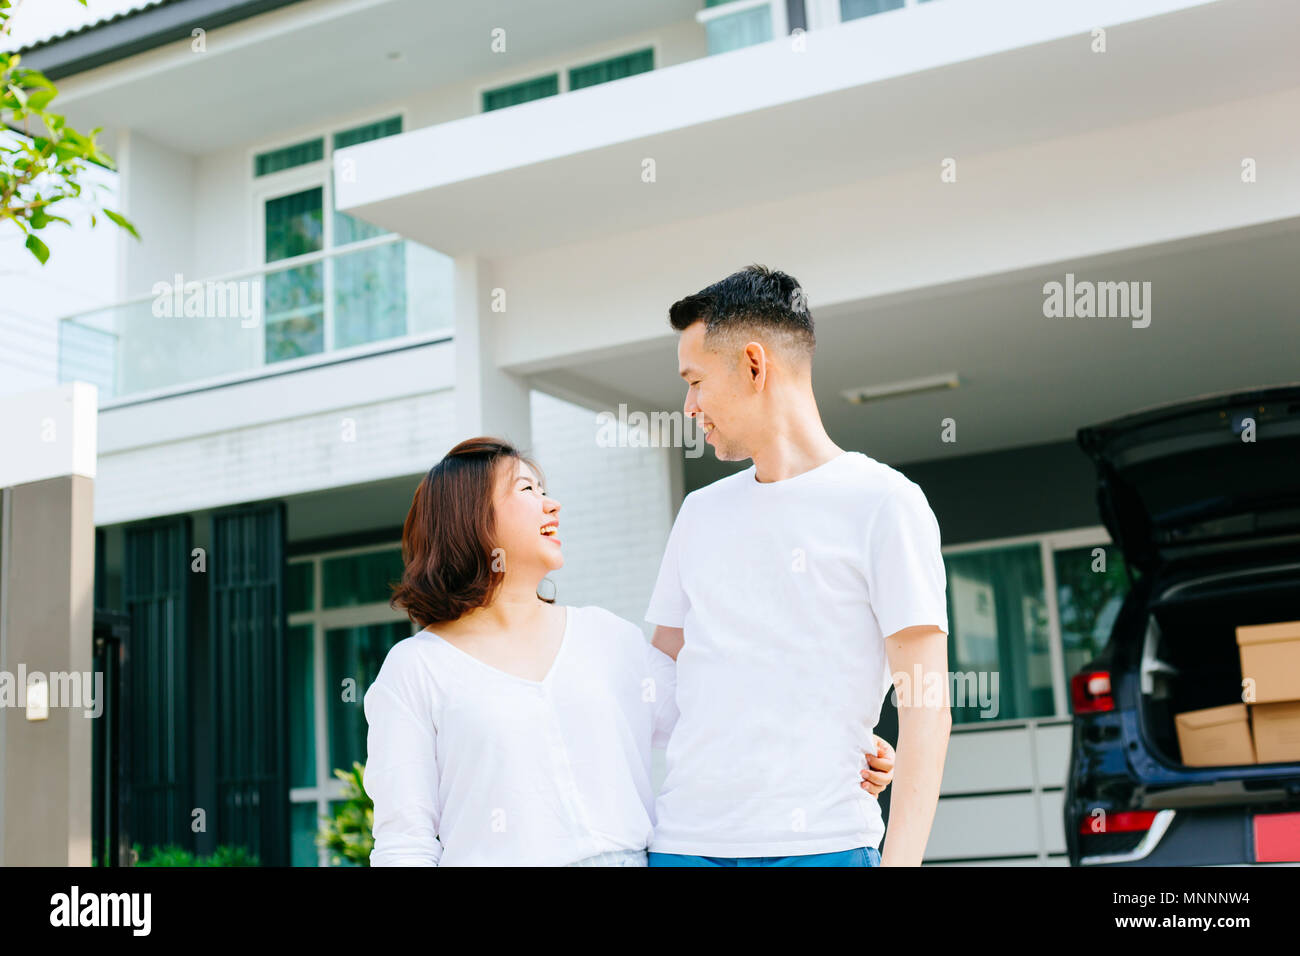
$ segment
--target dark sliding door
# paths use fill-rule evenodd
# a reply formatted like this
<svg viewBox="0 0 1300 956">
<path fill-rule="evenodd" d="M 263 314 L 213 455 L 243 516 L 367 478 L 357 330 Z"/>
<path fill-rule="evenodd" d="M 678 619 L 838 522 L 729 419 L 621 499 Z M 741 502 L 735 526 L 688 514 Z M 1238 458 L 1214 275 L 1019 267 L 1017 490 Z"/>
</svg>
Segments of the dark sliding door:
<svg viewBox="0 0 1300 956">
<path fill-rule="evenodd" d="M 190 816 L 195 803 L 193 791 L 191 724 L 192 707 L 187 690 L 190 671 L 188 612 L 191 528 L 190 519 L 185 516 L 141 523 L 124 529 L 124 599 L 129 620 L 129 640 L 125 651 L 126 721 L 131 730 L 129 738 L 129 791 L 124 797 L 131 842 L 140 844 L 144 856 L 154 847 L 174 843 L 192 851 L 194 844 Z"/>
<path fill-rule="evenodd" d="M 216 843 L 241 846 L 256 854 L 263 865 L 286 866 L 289 862 L 287 743 L 288 713 L 286 686 L 284 590 L 284 508 L 279 502 L 233 509 L 214 514 L 208 566 L 210 593 L 210 621 L 209 636 L 214 713 L 217 800 Z"/>
</svg>

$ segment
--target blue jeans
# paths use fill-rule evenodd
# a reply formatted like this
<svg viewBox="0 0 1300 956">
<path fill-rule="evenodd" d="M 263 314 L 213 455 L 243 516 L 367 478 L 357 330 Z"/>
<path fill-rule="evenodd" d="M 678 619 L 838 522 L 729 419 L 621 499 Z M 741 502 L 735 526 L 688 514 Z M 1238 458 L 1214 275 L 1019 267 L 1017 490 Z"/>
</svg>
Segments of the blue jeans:
<svg viewBox="0 0 1300 956">
<path fill-rule="evenodd" d="M 861 847 L 844 851 L 803 855 L 767 857 L 711 857 L 666 853 L 648 852 L 648 863 L 650 867 L 767 866 L 853 867 L 858 866 L 881 866 L 881 858 L 877 849 L 870 847 Z"/>
</svg>

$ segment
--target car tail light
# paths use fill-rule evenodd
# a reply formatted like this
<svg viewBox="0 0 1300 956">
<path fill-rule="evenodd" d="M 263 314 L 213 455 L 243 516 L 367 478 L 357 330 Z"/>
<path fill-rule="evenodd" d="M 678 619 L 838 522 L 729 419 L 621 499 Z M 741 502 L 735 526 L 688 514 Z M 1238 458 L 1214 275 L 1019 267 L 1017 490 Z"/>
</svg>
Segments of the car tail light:
<svg viewBox="0 0 1300 956">
<path fill-rule="evenodd" d="M 1114 710 L 1114 702 L 1111 692 L 1111 683 L 1109 671 L 1083 671 L 1073 676 L 1071 683 L 1072 700 L 1075 714 L 1081 714 Z"/>
<path fill-rule="evenodd" d="M 1114 833 L 1123 833 L 1144 832 L 1150 830 L 1158 811 L 1125 811 L 1108 813 L 1100 817 L 1085 815 L 1081 820 L 1079 833 L 1087 836 Z M 1101 825 L 1096 825 L 1099 820 Z"/>
</svg>

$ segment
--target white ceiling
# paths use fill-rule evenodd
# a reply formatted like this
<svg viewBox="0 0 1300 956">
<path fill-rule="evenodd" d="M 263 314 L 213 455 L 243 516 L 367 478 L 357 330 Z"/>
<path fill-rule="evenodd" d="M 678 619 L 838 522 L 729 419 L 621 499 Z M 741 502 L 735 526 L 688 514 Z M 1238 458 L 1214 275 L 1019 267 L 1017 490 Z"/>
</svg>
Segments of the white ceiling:
<svg viewBox="0 0 1300 956">
<path fill-rule="evenodd" d="M 1300 259 L 1300 219 L 1270 227 L 1038 269 L 824 313 L 813 308 L 818 340 L 814 385 L 822 418 L 835 441 L 895 465 L 1073 438 L 1077 428 L 1156 404 L 1213 392 L 1300 380 L 1300 300 L 1295 291 Z M 680 410 L 686 391 L 677 374 L 676 340 L 666 324 L 664 341 L 643 352 L 565 370 L 597 385 L 596 391 L 626 396 L 631 408 Z M 1062 280 L 1068 270 L 1079 280 L 1152 282 L 1151 326 L 1134 329 L 1126 318 L 1044 318 L 1042 284 Z M 841 389 L 884 384 L 956 370 L 962 378 L 960 388 L 854 406 L 839 397 Z M 940 420 L 956 419 L 957 444 L 940 442 Z"/>
<path fill-rule="evenodd" d="M 298 4 L 211 32 L 204 54 L 191 54 L 187 40 L 59 83 L 61 108 L 77 127 L 129 128 L 183 151 L 198 153 L 280 135 L 287 128 L 319 124 L 442 86 L 502 71 L 505 59 L 525 70 L 528 62 L 694 18 L 700 0 L 619 0 L 566 0 L 562 3 L 424 0 L 358 0 L 352 3 Z M 506 28 L 507 55 L 492 54 L 488 44 L 494 27 Z M 389 60 L 390 52 L 401 52 L 401 60 Z"/>
</svg>

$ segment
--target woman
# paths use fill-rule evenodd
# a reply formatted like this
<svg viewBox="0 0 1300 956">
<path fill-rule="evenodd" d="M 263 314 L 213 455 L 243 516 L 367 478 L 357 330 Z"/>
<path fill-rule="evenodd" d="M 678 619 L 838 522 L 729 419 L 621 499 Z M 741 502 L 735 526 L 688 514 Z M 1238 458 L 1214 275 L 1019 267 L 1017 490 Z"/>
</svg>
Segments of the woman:
<svg viewBox="0 0 1300 956">
<path fill-rule="evenodd" d="M 403 531 L 404 576 L 392 599 L 423 629 L 393 646 L 363 701 L 369 728 L 364 785 L 374 804 L 372 865 L 646 865 L 646 849 L 653 834 L 652 746 L 664 746 L 675 719 L 673 660 L 651 646 L 637 626 L 599 607 L 561 607 L 536 593 L 542 577 L 564 565 L 558 533 L 560 504 L 546 496 L 537 467 L 500 439 L 476 438 L 460 443 L 424 477 L 416 491 Z M 860 786 L 878 794 L 892 777 L 892 750 L 877 737 L 883 758 L 873 754 Z"/>
</svg>

